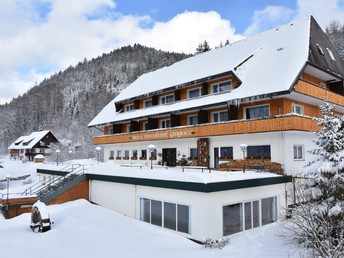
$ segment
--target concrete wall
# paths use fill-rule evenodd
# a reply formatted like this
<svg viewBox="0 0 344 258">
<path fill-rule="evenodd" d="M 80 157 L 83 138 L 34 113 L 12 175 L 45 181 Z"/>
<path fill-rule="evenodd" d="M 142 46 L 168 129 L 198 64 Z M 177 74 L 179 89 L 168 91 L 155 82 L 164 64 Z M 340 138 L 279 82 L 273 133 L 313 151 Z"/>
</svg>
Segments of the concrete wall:
<svg viewBox="0 0 344 258">
<path fill-rule="evenodd" d="M 285 206 L 286 208 L 285 197 L 285 193 L 286 189 L 284 184 L 248 188 L 236 190 L 210 193 L 205 193 L 143 186 L 90 180 L 90 201 L 119 212 L 125 215 L 140 220 L 140 198 L 144 198 L 186 205 L 190 206 L 191 238 L 199 240 L 203 240 L 207 237 L 217 239 L 222 237 L 223 228 L 222 207 L 226 205 L 249 201 L 257 200 L 263 198 L 277 196 L 278 208 L 278 212 L 280 216 L 284 216 Z"/>
</svg>

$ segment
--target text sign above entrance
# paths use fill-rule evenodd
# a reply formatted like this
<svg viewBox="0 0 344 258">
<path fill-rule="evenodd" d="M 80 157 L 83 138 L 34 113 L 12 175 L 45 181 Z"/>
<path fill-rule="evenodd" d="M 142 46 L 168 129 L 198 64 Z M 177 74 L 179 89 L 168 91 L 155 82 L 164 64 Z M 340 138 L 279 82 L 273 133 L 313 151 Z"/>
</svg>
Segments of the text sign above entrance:
<svg viewBox="0 0 344 258">
<path fill-rule="evenodd" d="M 169 132 L 155 133 L 132 136 L 131 139 L 136 141 L 141 140 L 160 139 L 175 138 L 186 137 L 191 135 L 194 134 L 194 131 L 175 131 L 173 132 Z"/>
</svg>

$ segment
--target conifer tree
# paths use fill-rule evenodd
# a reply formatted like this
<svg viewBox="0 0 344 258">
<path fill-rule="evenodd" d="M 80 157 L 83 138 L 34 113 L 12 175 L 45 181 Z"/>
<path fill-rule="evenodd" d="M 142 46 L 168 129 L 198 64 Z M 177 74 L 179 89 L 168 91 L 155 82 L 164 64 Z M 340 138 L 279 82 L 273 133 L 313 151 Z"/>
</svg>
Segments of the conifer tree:
<svg viewBox="0 0 344 258">
<path fill-rule="evenodd" d="M 302 179 L 296 188 L 296 195 L 298 202 L 297 206 L 293 211 L 293 216 L 291 220 L 291 227 L 287 228 L 290 233 L 288 237 L 305 247 L 312 250 L 314 256 L 329 257 L 344 257 L 344 155 L 344 116 L 335 117 L 333 113 L 334 105 L 326 103 L 320 106 L 322 113 L 322 118 L 316 119 L 319 126 L 323 127 L 316 134 L 316 138 L 314 141 L 317 147 L 309 153 L 315 156 L 314 161 L 307 165 L 301 174 Z"/>
</svg>

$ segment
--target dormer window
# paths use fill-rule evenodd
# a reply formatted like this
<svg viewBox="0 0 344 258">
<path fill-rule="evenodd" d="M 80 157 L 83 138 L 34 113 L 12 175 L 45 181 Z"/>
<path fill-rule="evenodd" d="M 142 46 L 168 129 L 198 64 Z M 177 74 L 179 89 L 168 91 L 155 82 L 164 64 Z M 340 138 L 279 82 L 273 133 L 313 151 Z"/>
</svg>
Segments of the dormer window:
<svg viewBox="0 0 344 258">
<path fill-rule="evenodd" d="M 316 44 L 317 48 L 320 54 L 323 55 L 324 55 L 324 52 L 321 46 L 317 43 Z"/>
<path fill-rule="evenodd" d="M 188 92 L 188 98 L 195 98 L 200 96 L 201 95 L 200 92 L 200 88 L 196 88 L 194 89 L 190 89 Z"/>
<path fill-rule="evenodd" d="M 325 49 L 327 50 L 329 55 L 331 59 L 331 60 L 335 62 L 336 60 L 334 56 L 332 51 L 328 48 Z"/>
<path fill-rule="evenodd" d="M 171 95 L 167 95 L 163 96 L 160 97 L 160 104 L 164 104 L 173 103 L 174 101 L 174 96 L 172 93 Z"/>
<path fill-rule="evenodd" d="M 129 104 L 125 106 L 125 111 L 130 111 L 134 110 L 134 104 Z"/>
<path fill-rule="evenodd" d="M 230 79 L 229 81 L 227 81 L 219 83 L 213 84 L 211 86 L 213 94 L 214 93 L 222 92 L 226 91 L 230 91 L 232 88 L 232 83 Z"/>
</svg>

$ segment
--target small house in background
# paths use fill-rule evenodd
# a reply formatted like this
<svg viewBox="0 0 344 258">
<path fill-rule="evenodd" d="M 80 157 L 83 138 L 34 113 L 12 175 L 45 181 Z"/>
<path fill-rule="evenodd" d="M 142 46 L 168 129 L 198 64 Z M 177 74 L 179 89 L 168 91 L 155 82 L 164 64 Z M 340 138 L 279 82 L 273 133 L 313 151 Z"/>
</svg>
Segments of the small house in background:
<svg viewBox="0 0 344 258">
<path fill-rule="evenodd" d="M 51 145 L 58 142 L 57 138 L 53 135 L 51 131 L 47 130 L 43 131 L 32 132 L 30 135 L 20 137 L 7 148 L 11 157 L 16 158 L 23 160 L 34 161 L 34 157 L 39 154 L 45 156 L 51 154 Z"/>
</svg>

